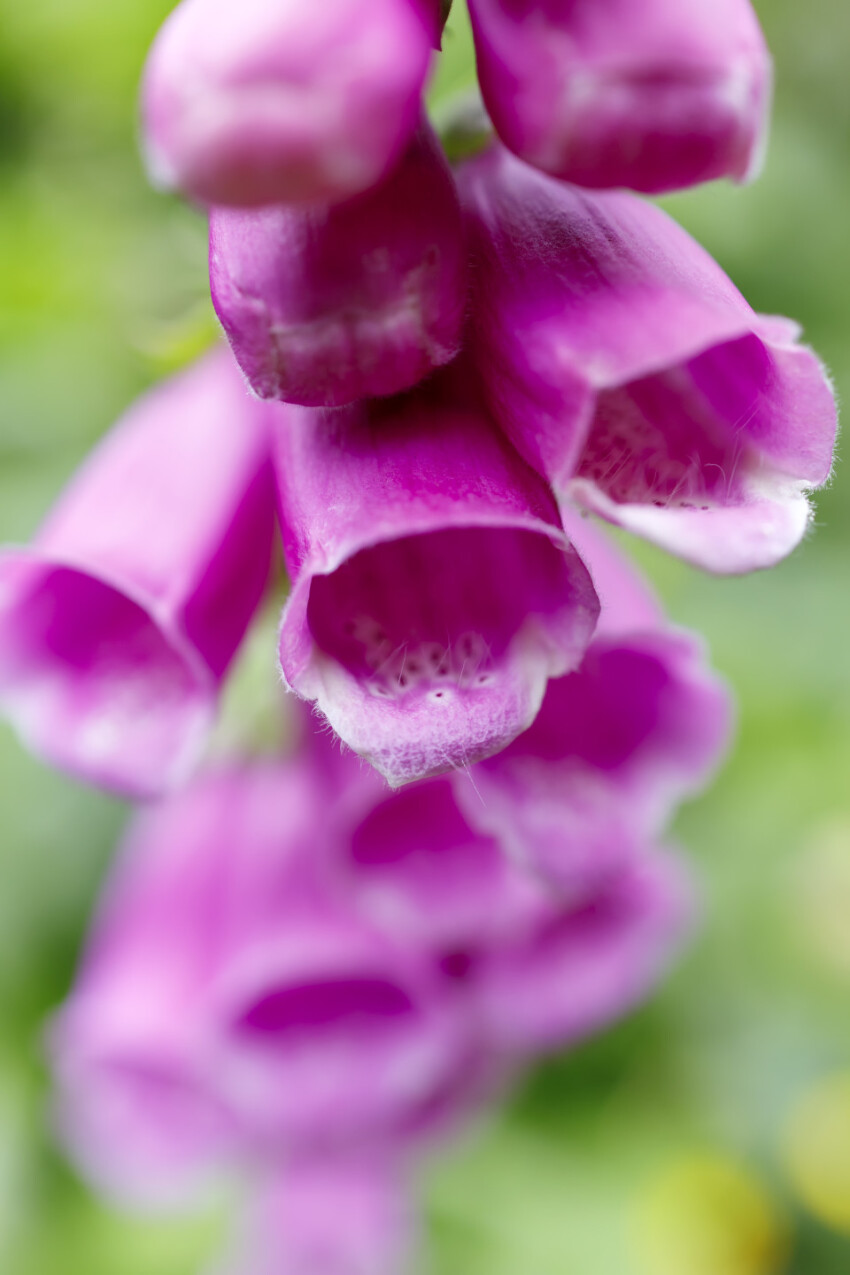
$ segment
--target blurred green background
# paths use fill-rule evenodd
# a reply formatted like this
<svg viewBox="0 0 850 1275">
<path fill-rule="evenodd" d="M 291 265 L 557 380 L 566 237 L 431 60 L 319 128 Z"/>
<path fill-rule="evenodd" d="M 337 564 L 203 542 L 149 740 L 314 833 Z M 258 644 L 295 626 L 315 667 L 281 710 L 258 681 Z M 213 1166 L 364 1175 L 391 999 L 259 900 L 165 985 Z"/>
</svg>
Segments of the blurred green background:
<svg viewBox="0 0 850 1275">
<path fill-rule="evenodd" d="M 850 505 L 838 480 L 818 500 L 816 531 L 786 565 L 740 581 L 709 579 L 644 548 L 638 551 L 677 620 L 703 631 L 740 700 L 740 731 L 733 757 L 713 791 L 683 812 L 676 831 L 697 863 L 706 891 L 704 927 L 688 957 L 652 1003 L 616 1030 L 531 1075 L 506 1110 L 427 1167 L 423 1174 L 433 1275 L 846 1275 L 850 1267 Z M 78 460 L 137 392 L 205 346 L 215 329 L 206 290 L 204 224 L 196 212 L 147 188 L 136 151 L 135 93 L 143 56 L 169 0 L 0 0 L 0 540 L 25 540 Z M 124 816 L 122 807 L 39 767 L 3 727 L 0 734 L 0 1269 L 6 1275 L 184 1275 L 201 1269 L 215 1239 L 218 1222 L 140 1219 L 113 1213 L 89 1195 L 49 1147 L 41 1047 L 44 1016 L 68 988 L 88 909 Z M 666 201 L 672 211 L 709 247 L 758 309 L 794 315 L 828 364 L 841 396 L 850 381 L 850 7 L 845 0 L 764 0 L 758 5 L 778 67 L 773 141 L 763 178 L 747 190 L 720 184 Z M 443 101 L 474 74 L 464 15 L 457 2 L 432 96 Z"/>
</svg>

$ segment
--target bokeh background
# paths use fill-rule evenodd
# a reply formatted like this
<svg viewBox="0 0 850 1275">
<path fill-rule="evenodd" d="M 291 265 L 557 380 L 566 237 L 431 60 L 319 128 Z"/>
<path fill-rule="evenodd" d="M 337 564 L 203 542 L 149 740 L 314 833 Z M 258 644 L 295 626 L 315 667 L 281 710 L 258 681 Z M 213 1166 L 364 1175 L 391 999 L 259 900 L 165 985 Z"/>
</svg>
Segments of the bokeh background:
<svg viewBox="0 0 850 1275">
<path fill-rule="evenodd" d="M 422 1173 L 432 1275 L 845 1275 L 850 1269 L 850 494 L 840 464 L 835 482 L 818 500 L 815 532 L 789 562 L 768 573 L 737 580 L 709 579 L 655 552 L 636 549 L 678 621 L 702 630 L 740 701 L 740 731 L 732 757 L 713 791 L 684 811 L 675 832 L 696 862 L 705 888 L 704 925 L 691 951 L 656 999 L 617 1029 L 532 1073 L 506 1109 L 430 1163 Z M 147 188 L 137 153 L 135 99 L 141 60 L 170 0 L 0 0 L 0 540 L 25 540 L 85 452 L 139 390 L 201 351 L 216 330 L 206 288 L 204 223 L 195 211 Z M 90 905 L 125 815 L 122 806 L 43 769 L 0 727 L 0 1269 L 7 1275 L 188 1275 L 203 1267 L 222 1220 L 125 1217 L 93 1198 L 50 1147 L 42 1050 L 44 1019 L 68 988 Z M 747 190 L 719 184 L 667 200 L 669 208 L 708 246 L 759 310 L 796 316 L 832 371 L 840 398 L 850 390 L 850 5 L 841 0 L 762 0 L 758 6 L 778 66 L 774 130 L 765 173 Z M 471 48 L 461 0 L 457 2 L 431 95 L 438 104 L 473 80 Z"/>
</svg>

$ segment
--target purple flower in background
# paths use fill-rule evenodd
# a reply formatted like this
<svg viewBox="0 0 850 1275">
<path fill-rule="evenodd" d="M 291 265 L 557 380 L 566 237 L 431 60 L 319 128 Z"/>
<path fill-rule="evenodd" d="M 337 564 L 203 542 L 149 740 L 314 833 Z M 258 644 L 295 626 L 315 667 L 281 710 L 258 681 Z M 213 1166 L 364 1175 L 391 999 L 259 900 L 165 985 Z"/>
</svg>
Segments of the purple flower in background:
<svg viewBox="0 0 850 1275">
<path fill-rule="evenodd" d="M 465 1032 L 439 974 L 423 956 L 379 933 L 323 883 L 322 837 L 327 805 L 326 781 L 306 762 L 257 764 L 216 772 L 136 817 L 97 914 L 75 987 L 53 1024 L 50 1042 L 59 1089 L 58 1122 L 66 1144 L 86 1172 L 103 1188 L 131 1199 L 177 1203 L 227 1159 L 326 1154 L 395 1143 L 413 1118 L 442 1094 L 468 1050 Z"/>
<path fill-rule="evenodd" d="M 442 148 L 425 122 L 402 159 L 383 182 L 344 204 L 303 208 L 276 206 L 247 210 L 215 208 L 210 215 L 210 278 L 214 304 L 241 368 L 258 396 L 317 406 L 339 406 L 367 396 L 385 395 L 409 388 L 458 352 L 466 299 L 466 257 L 458 197 Z"/>
<path fill-rule="evenodd" d="M 260 600 L 269 575 L 274 534 L 274 496 L 264 409 L 250 399 L 227 353 L 216 353 L 142 398 L 105 439 L 70 484 L 29 548 L 7 548 L 0 556 L 0 705 L 35 752 L 90 781 L 138 796 L 151 794 L 178 783 L 196 759 L 214 715 L 219 684 Z"/>
<path fill-rule="evenodd" d="M 648 588 L 614 546 L 575 514 L 565 525 L 591 573 L 603 607 L 595 636 L 578 670 L 550 681 L 541 708 L 531 727 L 499 753 L 480 762 L 469 776 L 456 775 L 456 794 L 471 825 L 496 838 L 516 862 L 538 873 L 567 896 L 580 899 L 598 888 L 661 833 L 679 801 L 703 787 L 723 754 L 730 731 L 731 705 L 727 691 L 705 664 L 702 644 L 695 636 L 667 626 Z"/>
<path fill-rule="evenodd" d="M 469 341 L 491 410 L 527 460 L 549 479 L 561 501 L 573 501 L 701 566 L 717 572 L 741 572 L 774 564 L 800 541 L 810 516 L 806 492 L 828 478 L 836 425 L 835 404 L 829 383 L 814 353 L 797 343 L 798 330 L 787 320 L 757 316 L 708 254 L 658 208 L 623 192 L 593 195 L 557 182 L 520 163 L 499 146 L 463 166 L 458 175 L 469 226 L 474 288 Z"/>
<path fill-rule="evenodd" d="M 627 187 L 646 192 L 668 191 L 723 176 L 744 180 L 754 175 L 764 147 L 771 85 L 771 62 L 758 22 L 748 0 L 489 0 L 470 0 L 479 77 L 486 105 L 502 141 L 523 160 L 559 178 L 590 187 Z"/>
<path fill-rule="evenodd" d="M 383 773 L 393 786 L 468 764 L 501 748 L 534 720 L 548 680 L 577 666 L 592 634 L 598 604 L 584 565 L 564 537 L 550 493 L 505 441 L 472 395 L 472 383 L 453 366 L 405 397 L 373 401 L 335 412 L 288 406 L 277 410 L 275 447 L 285 554 L 293 585 L 281 627 L 280 660 L 286 684 L 304 698 L 315 701 L 341 739 Z"/>
<path fill-rule="evenodd" d="M 335 1157 L 289 1160 L 252 1186 L 232 1256 L 216 1270 L 216 1275 L 397 1275 L 408 1268 L 408 1258 L 416 1246 L 417 1228 L 415 1211 L 408 1193 L 404 1167 L 392 1158 L 371 1156 Z"/>
<path fill-rule="evenodd" d="M 378 777 L 371 773 L 349 785 L 344 828 L 333 859 L 340 891 L 384 930 L 439 953 L 482 943 L 493 943 L 524 929 L 548 907 L 549 895 L 531 875 L 522 871 L 503 853 L 497 837 L 478 832 L 459 807 L 450 777 L 433 778 L 388 794 Z M 472 772 L 472 784 L 477 783 L 478 766 Z"/>
<path fill-rule="evenodd" d="M 201 202 L 247 206 L 265 203 L 328 201 L 346 198 L 380 181 L 403 150 L 418 123 L 421 93 L 438 30 L 435 0 L 325 0 L 307 7 L 297 0 L 183 0 L 165 22 L 152 48 L 144 76 L 142 107 L 145 144 L 150 171 L 157 184 L 179 188 Z"/>
<path fill-rule="evenodd" d="M 683 864 L 667 853 L 646 851 L 626 870 L 616 875 L 604 889 L 578 907 L 553 905 L 537 923 L 508 940 L 452 953 L 442 965 L 466 1010 L 466 1016 L 491 1049 L 520 1058 L 570 1046 L 629 1012 L 649 993 L 681 947 L 693 924 L 695 910 L 692 884 Z"/>
</svg>

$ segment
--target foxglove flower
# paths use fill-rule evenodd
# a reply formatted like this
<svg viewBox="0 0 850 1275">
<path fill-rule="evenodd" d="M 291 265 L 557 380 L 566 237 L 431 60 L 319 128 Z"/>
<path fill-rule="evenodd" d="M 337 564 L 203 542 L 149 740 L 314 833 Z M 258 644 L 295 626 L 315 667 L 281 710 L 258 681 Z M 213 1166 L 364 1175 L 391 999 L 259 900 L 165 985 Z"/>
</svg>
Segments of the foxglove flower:
<svg viewBox="0 0 850 1275">
<path fill-rule="evenodd" d="M 438 38 L 437 0 L 332 0 L 306 7 L 298 0 L 183 0 L 164 23 L 150 53 L 143 84 L 143 125 L 151 177 L 160 185 L 179 188 L 201 202 L 244 206 L 283 202 L 304 203 L 342 199 L 369 188 L 389 171 L 416 127 L 431 48 Z"/>
<path fill-rule="evenodd" d="M 491 409 L 524 456 L 552 482 L 560 499 L 575 502 L 711 571 L 741 572 L 774 564 L 798 543 L 808 523 L 807 491 L 823 483 L 829 474 L 836 422 L 834 401 L 826 375 L 813 353 L 797 343 L 798 331 L 790 321 L 756 315 L 709 255 L 659 209 L 623 192 L 594 195 L 554 182 L 497 147 L 463 166 L 458 178 L 468 216 L 475 286 L 470 341 Z"/>
<path fill-rule="evenodd" d="M 730 731 L 730 702 L 724 687 L 705 665 L 702 645 L 695 636 L 667 626 L 652 593 L 617 550 L 583 520 L 573 515 L 565 526 L 591 572 L 602 606 L 597 632 L 578 671 L 550 681 L 540 711 L 529 729 L 496 755 L 481 761 L 469 776 L 457 775 L 456 794 L 471 825 L 496 838 L 516 862 L 540 874 L 565 896 L 579 899 L 597 890 L 662 831 L 679 802 L 705 784 L 723 752 Z"/>
<path fill-rule="evenodd" d="M 358 908 L 383 929 L 440 954 L 481 942 L 493 942 L 524 928 L 548 906 L 548 892 L 508 860 L 495 837 L 479 833 L 461 811 L 448 776 L 433 778 L 389 794 L 376 775 L 357 785 L 357 800 L 346 802 L 347 834 L 341 841 L 335 861 L 341 887 Z M 472 771 L 472 784 L 479 770 Z"/>
<path fill-rule="evenodd" d="M 399 1275 L 407 1269 L 416 1243 L 417 1223 L 405 1179 L 404 1167 L 390 1157 L 358 1156 L 291 1159 L 253 1186 L 241 1224 L 241 1235 L 229 1260 L 215 1270 L 215 1275 Z"/>
<path fill-rule="evenodd" d="M 387 395 L 410 387 L 458 352 L 466 299 L 465 253 L 460 209 L 453 179 L 437 140 L 425 123 L 399 163 L 383 182 L 361 195 L 337 205 L 299 208 L 283 205 L 247 210 L 215 207 L 210 215 L 210 278 L 214 305 L 242 370 L 258 396 L 317 406 L 339 406 L 367 396 Z"/>
<path fill-rule="evenodd" d="M 666 853 L 646 851 L 637 862 L 579 907 L 554 906 L 538 924 L 508 941 L 454 953 L 442 966 L 466 1005 L 467 1016 L 492 1049 L 520 1058 L 572 1045 L 631 1011 L 647 995 L 681 947 L 692 926 L 695 911 L 692 886 L 682 864 Z"/>
<path fill-rule="evenodd" d="M 52 1050 L 59 1087 L 59 1125 L 72 1152 L 90 1177 L 131 1199 L 185 1194 L 208 1171 L 230 1158 L 330 1153 L 396 1139 L 407 1121 L 444 1090 L 467 1046 L 452 1002 L 428 961 L 369 927 L 322 885 L 324 785 L 307 765 L 268 763 L 210 773 L 175 796 L 137 816 L 96 918 L 74 991 L 52 1025 Z"/>
<path fill-rule="evenodd" d="M 503 142 L 523 160 L 564 180 L 591 187 L 627 187 L 654 194 L 725 176 L 743 180 L 755 174 L 763 150 L 771 88 L 771 61 L 750 0 L 680 0 L 470 0 L 480 83 L 488 110 Z"/>
<path fill-rule="evenodd" d="M 404 398 L 373 401 L 333 413 L 289 406 L 278 417 L 275 446 L 285 554 L 293 585 L 281 627 L 280 660 L 286 684 L 305 699 L 315 701 L 341 739 L 370 762 L 395 786 L 472 762 L 501 748 L 534 719 L 549 677 L 566 672 L 580 661 L 594 626 L 598 606 L 586 570 L 564 536 L 549 492 L 500 436 L 473 396 L 471 381 L 453 366 Z"/>
<path fill-rule="evenodd" d="M 274 533 L 274 497 L 264 410 L 248 397 L 227 353 L 216 353 L 141 399 L 105 439 L 70 484 L 29 548 L 7 548 L 0 557 L 0 704 L 33 749 L 53 763 L 87 779 L 135 795 L 148 795 L 178 782 L 195 759 L 214 715 L 218 686 L 261 597 L 269 574 Z"/>
</svg>

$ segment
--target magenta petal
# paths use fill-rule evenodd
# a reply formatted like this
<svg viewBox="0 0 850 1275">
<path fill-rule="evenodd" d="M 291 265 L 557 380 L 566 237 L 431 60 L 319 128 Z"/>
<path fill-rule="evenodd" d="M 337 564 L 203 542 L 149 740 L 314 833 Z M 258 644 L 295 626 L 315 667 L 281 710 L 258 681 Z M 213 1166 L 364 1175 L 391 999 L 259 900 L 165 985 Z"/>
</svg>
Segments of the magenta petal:
<svg viewBox="0 0 850 1275">
<path fill-rule="evenodd" d="M 327 0 L 308 8 L 291 0 L 244 0 L 235 6 L 228 0 L 182 0 L 162 27 L 149 56 L 143 84 L 143 120 L 149 169 L 157 184 L 178 188 L 204 203 L 245 206 L 287 202 L 335 201 L 368 189 L 388 171 L 416 127 L 431 48 L 436 39 L 434 0 L 372 0 L 366 8 L 359 0 Z"/>
<path fill-rule="evenodd" d="M 540 710 L 531 727 L 499 753 L 477 764 L 468 784 L 459 776 L 455 791 L 471 825 L 495 837 L 514 860 L 545 878 L 570 899 L 580 899 L 596 891 L 661 832 L 680 801 L 704 785 L 723 754 L 730 734 L 731 705 L 723 684 L 706 666 L 702 644 L 693 636 L 665 625 L 656 603 L 622 555 L 595 530 L 573 515 L 566 526 L 589 568 L 603 605 L 597 632 L 578 670 L 550 682 Z"/>
<path fill-rule="evenodd" d="M 692 887 L 682 864 L 665 854 L 645 854 L 639 863 L 580 909 L 557 912 L 532 935 L 512 945 L 503 944 L 477 956 L 464 986 L 491 1043 L 509 1052 L 524 1054 L 568 1046 L 633 1009 L 650 991 L 680 947 L 692 924 L 694 911 Z"/>
<path fill-rule="evenodd" d="M 196 759 L 214 713 L 218 685 L 261 598 L 269 573 L 274 523 L 274 503 L 263 409 L 249 400 L 227 355 L 215 355 L 144 397 L 110 433 L 73 480 L 28 550 L 7 549 L 0 558 L 0 704 L 34 750 L 55 764 L 93 782 L 135 795 L 148 795 L 178 782 Z"/>
<path fill-rule="evenodd" d="M 256 1185 L 241 1222 L 241 1236 L 230 1259 L 221 1270 L 221 1275 L 399 1275 L 406 1268 L 417 1238 L 417 1223 L 402 1167 L 391 1160 L 363 1155 L 356 1157 L 313 1158 L 290 1161 Z"/>
<path fill-rule="evenodd" d="M 354 827 L 341 859 L 341 884 L 361 909 L 384 929 L 441 951 L 449 951 L 492 939 L 520 928 L 540 912 L 546 895 L 525 874 L 517 871 L 502 855 L 497 840 L 475 832 L 460 811 L 447 777 L 416 784 L 374 802 Z"/>
<path fill-rule="evenodd" d="M 466 300 L 466 266 L 460 208 L 451 173 L 436 138 L 425 123 L 400 162 L 380 185 L 345 203 L 304 209 L 279 205 L 255 210 L 213 209 L 210 218 L 210 277 L 214 304 L 238 360 L 254 391 L 261 397 L 319 406 L 338 406 L 365 397 L 391 394 L 408 388 L 458 353 Z"/>
<path fill-rule="evenodd" d="M 137 817 L 98 912 L 75 988 L 54 1022 L 50 1042 L 60 1090 L 60 1123 L 75 1159 L 98 1180 L 114 1170 L 117 1185 L 140 1198 L 177 1193 L 185 1178 L 217 1166 L 225 1155 L 259 1156 L 403 1140 L 407 1124 L 445 1088 L 467 1049 L 466 1034 L 438 973 L 427 959 L 375 931 L 322 884 L 327 783 L 308 760 L 284 768 L 275 763 L 213 773 Z"/>
<path fill-rule="evenodd" d="M 291 407 L 281 412 L 276 437 L 276 458 L 286 558 L 294 586 L 282 620 L 280 656 L 285 682 L 302 697 L 314 700 L 344 742 L 369 761 L 395 785 L 465 765 L 498 750 L 533 720 L 548 680 L 578 664 L 594 627 L 598 604 L 585 569 L 563 535 L 548 491 L 507 445 L 478 405 L 465 399 L 453 368 L 402 399 L 365 404 L 333 414 Z"/>
<path fill-rule="evenodd" d="M 712 0 L 711 5 L 643 0 L 470 0 L 479 76 L 486 104 L 503 143 L 527 162 L 563 180 L 590 187 L 628 187 L 653 194 L 724 176 L 745 180 L 758 168 L 765 141 L 772 80 L 769 54 L 750 0 Z"/>
<path fill-rule="evenodd" d="M 806 529 L 808 491 L 828 477 L 836 426 L 835 402 L 828 380 L 812 351 L 795 344 L 796 330 L 788 321 L 757 316 L 710 257 L 658 208 L 625 194 L 591 195 L 552 181 L 496 148 L 461 168 L 459 183 L 468 218 L 474 260 L 471 346 L 490 407 L 523 455 L 552 482 L 561 501 L 572 500 L 712 571 L 738 572 L 773 564 L 792 549 Z"/>
</svg>

